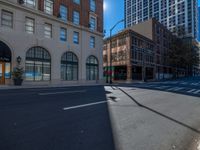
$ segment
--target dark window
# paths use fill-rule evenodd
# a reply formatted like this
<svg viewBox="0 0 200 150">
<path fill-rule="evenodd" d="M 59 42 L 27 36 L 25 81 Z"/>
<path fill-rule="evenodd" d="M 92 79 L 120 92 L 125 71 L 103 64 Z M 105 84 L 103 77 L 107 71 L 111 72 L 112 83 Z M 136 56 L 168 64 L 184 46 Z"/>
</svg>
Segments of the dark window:
<svg viewBox="0 0 200 150">
<path fill-rule="evenodd" d="M 86 79 L 89 80 L 98 80 L 98 62 L 97 58 L 93 56 L 89 56 L 86 62 Z"/>
<path fill-rule="evenodd" d="M 51 60 L 50 55 L 48 51 L 41 47 L 35 47 L 31 48 L 27 51 L 26 56 L 25 72 L 25 76 L 26 80 L 31 81 L 49 81 L 51 78 Z"/>
<path fill-rule="evenodd" d="M 60 5 L 60 17 L 63 21 L 67 21 L 67 7 L 63 5 Z"/>
<path fill-rule="evenodd" d="M 70 52 L 65 52 L 67 53 L 64 53 L 61 59 L 61 79 L 64 80 L 78 80 L 78 61 L 77 57 L 74 53 Z"/>
<path fill-rule="evenodd" d="M 78 32 L 74 32 L 73 37 L 73 43 L 78 44 L 79 44 L 79 33 Z"/>
</svg>

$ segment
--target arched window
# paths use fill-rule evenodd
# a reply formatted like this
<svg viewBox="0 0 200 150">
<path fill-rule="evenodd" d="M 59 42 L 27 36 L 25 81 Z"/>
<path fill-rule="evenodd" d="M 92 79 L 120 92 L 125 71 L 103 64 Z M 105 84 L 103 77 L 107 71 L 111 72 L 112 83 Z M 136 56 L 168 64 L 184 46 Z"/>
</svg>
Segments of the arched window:
<svg viewBox="0 0 200 150">
<path fill-rule="evenodd" d="M 5 84 L 5 79 L 10 79 L 11 77 L 11 51 L 10 49 L 4 42 L 0 41 L 0 84 Z"/>
<path fill-rule="evenodd" d="M 51 78 L 51 58 L 49 53 L 46 49 L 36 46 L 38 47 L 33 47 L 28 50 L 26 54 L 25 74 L 26 80 L 33 81 L 49 81 Z"/>
<path fill-rule="evenodd" d="M 64 80 L 78 80 L 78 61 L 77 57 L 74 53 L 70 52 L 67 52 L 63 54 L 61 60 L 61 79 Z"/>
<path fill-rule="evenodd" d="M 87 80 L 98 80 L 98 62 L 97 58 L 93 56 L 89 56 L 86 62 L 86 76 Z"/>
</svg>

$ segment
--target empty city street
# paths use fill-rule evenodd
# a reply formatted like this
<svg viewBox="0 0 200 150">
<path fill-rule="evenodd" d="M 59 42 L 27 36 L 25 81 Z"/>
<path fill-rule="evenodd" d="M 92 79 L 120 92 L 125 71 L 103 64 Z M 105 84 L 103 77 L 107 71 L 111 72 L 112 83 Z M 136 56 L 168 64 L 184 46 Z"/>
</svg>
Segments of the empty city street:
<svg viewBox="0 0 200 150">
<path fill-rule="evenodd" d="M 21 89 L 5 90 L 0 90 L 0 149 L 3 150 L 92 150 L 183 150 L 199 150 L 200 144 L 200 122 L 199 118 L 200 114 L 200 82 L 199 78 L 187 78 L 183 79 L 159 82 L 136 83 L 128 84 L 117 84 L 102 86 L 92 86 L 49 88 Z"/>
<path fill-rule="evenodd" d="M 106 100 L 106 94 L 103 86 L 91 86 L 89 87 L 79 87 L 57 88 L 30 89 L 8 90 L 0 90 L 0 150 L 114 150 L 113 138 Z"/>
</svg>

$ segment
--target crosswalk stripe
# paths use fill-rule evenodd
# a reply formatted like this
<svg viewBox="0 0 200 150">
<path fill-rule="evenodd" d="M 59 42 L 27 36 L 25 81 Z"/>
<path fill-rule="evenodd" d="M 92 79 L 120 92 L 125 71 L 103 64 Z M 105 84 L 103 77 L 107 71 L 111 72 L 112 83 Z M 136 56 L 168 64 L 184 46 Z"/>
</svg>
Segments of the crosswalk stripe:
<svg viewBox="0 0 200 150">
<path fill-rule="evenodd" d="M 174 91 L 178 91 L 183 89 L 185 88 L 182 87 L 174 89 Z"/>
<path fill-rule="evenodd" d="M 190 85 L 198 85 L 200 83 L 193 83 Z"/>
<path fill-rule="evenodd" d="M 171 91 L 169 90 L 173 90 L 177 88 L 178 87 L 174 87 L 167 89 L 167 90 Z"/>
<path fill-rule="evenodd" d="M 164 89 L 169 87 L 171 86 L 160 86 L 155 88 L 159 89 Z"/>
<path fill-rule="evenodd" d="M 181 84 L 185 85 L 189 83 L 185 82 L 181 82 L 180 84 Z"/>
<path fill-rule="evenodd" d="M 194 93 L 192 92 L 196 91 L 196 89 L 192 89 L 186 92 L 190 93 Z"/>
<path fill-rule="evenodd" d="M 198 94 L 200 91 L 200 90 L 196 90 L 198 91 L 194 92 L 194 94 Z"/>
</svg>

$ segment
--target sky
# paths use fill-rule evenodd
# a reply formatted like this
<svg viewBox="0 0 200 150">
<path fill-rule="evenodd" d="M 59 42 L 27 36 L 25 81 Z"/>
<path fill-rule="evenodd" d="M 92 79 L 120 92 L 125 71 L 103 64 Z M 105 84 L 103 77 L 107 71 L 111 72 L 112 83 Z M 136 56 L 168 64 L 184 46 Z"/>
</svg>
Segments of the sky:
<svg viewBox="0 0 200 150">
<path fill-rule="evenodd" d="M 121 20 L 122 19 L 124 19 L 124 0 L 104 0 L 104 30 L 106 31 L 105 36 L 106 37 L 110 36 L 109 35 L 109 31 L 111 27 L 112 28 L 115 24 L 117 22 Z M 124 22 L 123 22 L 119 24 L 118 24 L 114 30 L 113 29 L 112 35 L 118 32 L 124 28 Z M 198 4 L 200 7 L 200 0 L 198 0 Z"/>
</svg>

